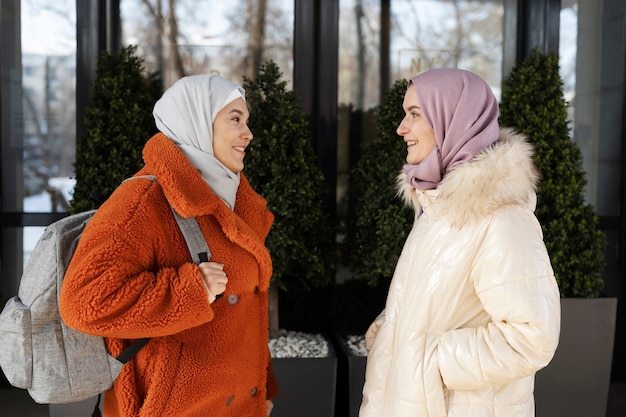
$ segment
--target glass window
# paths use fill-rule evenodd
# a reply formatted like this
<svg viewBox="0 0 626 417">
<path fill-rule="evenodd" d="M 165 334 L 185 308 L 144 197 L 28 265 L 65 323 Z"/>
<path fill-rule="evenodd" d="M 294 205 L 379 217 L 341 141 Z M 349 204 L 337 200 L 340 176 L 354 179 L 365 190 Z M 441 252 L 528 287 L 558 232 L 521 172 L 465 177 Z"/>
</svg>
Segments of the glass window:
<svg viewBox="0 0 626 417">
<path fill-rule="evenodd" d="M 165 88 L 183 76 L 204 73 L 217 73 L 235 82 L 243 83 L 243 76 L 253 77 L 261 64 L 270 59 L 278 65 L 287 81 L 292 83 L 293 57 L 293 0 L 269 0 L 263 1 L 235 0 L 228 2 L 181 0 L 174 2 L 130 0 L 121 0 L 122 40 L 123 45 L 136 45 L 148 71 L 162 74 Z M 168 4 L 175 4 L 174 10 L 169 10 Z"/>
<path fill-rule="evenodd" d="M 504 9 L 502 0 L 485 1 L 481 0 L 391 0 L 391 53 L 390 59 L 392 79 L 407 79 L 429 69 L 445 67 L 461 68 L 474 72 L 487 81 L 499 100 L 502 68 L 503 15 Z"/>
<path fill-rule="evenodd" d="M 339 8 L 339 48 L 338 71 L 338 101 L 340 105 L 349 105 L 356 109 L 368 109 L 378 105 L 380 98 L 380 41 L 381 13 L 380 0 L 341 0 Z"/>
<path fill-rule="evenodd" d="M 626 42 L 623 35 L 624 27 L 624 2 L 619 0 L 561 0 L 559 57 L 560 73 L 564 83 L 564 95 L 569 105 L 568 112 L 573 140 L 580 148 L 587 180 L 585 199 L 601 217 L 601 227 L 606 233 L 608 245 L 605 251 L 607 264 L 604 276 L 606 283 L 604 293 L 608 295 L 619 295 L 622 277 L 620 272 L 621 258 L 619 225 L 622 209 L 622 149 L 624 98 L 624 49 Z M 602 224 L 602 217 L 608 220 Z"/>
<path fill-rule="evenodd" d="M 26 0 L 21 2 L 20 17 L 21 72 L 17 72 L 12 87 L 17 89 L 12 96 L 16 106 L 21 100 L 21 105 L 15 116 L 19 121 L 19 129 L 12 129 L 11 140 L 16 152 L 22 158 L 8 163 L 15 164 L 15 171 L 23 174 L 15 179 L 15 186 L 11 188 L 11 197 L 5 201 L 15 201 L 14 207 L 5 207 L 11 211 L 34 213 L 67 212 L 74 184 L 73 175 L 73 164 L 75 160 L 76 124 L 75 114 L 76 54 L 76 17 L 75 0 Z M 43 227 L 23 227 L 21 231 L 21 240 L 23 262 L 27 261 L 34 246 L 43 231 Z"/>
<path fill-rule="evenodd" d="M 409 78 L 429 69 L 441 67 L 455 67 L 471 70 L 487 80 L 499 99 L 502 68 L 503 19 L 504 9 L 503 0 L 468 0 L 464 1 L 436 0 L 390 0 L 390 49 L 389 64 L 392 83 L 397 80 Z M 358 109 L 369 109 L 377 105 L 380 99 L 380 49 L 381 11 L 380 0 L 340 0 L 340 25 L 338 93 L 339 103 Z"/>
<path fill-rule="evenodd" d="M 24 227 L 23 230 L 24 245 L 23 248 L 23 256 L 24 266 L 25 266 L 38 240 L 42 235 L 44 231 L 45 227 L 38 227 Z"/>
<path fill-rule="evenodd" d="M 564 82 L 565 98 L 569 105 L 568 112 L 573 139 L 578 145 L 583 155 L 583 167 L 587 176 L 586 201 L 594 206 L 600 216 L 618 216 L 620 211 L 620 138 L 622 98 L 620 77 L 624 74 L 618 69 L 623 68 L 623 44 L 617 35 L 611 42 L 602 43 L 603 38 L 612 39 L 611 31 L 617 30 L 616 24 L 617 20 L 607 18 L 605 14 L 610 15 L 611 2 L 607 2 L 606 7 L 602 7 L 604 2 L 593 0 L 564 0 L 561 5 L 560 24 L 559 56 L 560 72 Z"/>
<path fill-rule="evenodd" d="M 562 9 L 560 15 L 559 52 L 559 71 L 563 82 L 564 96 L 569 105 L 568 108 L 568 115 L 570 122 L 574 122 L 574 103 L 576 83 L 576 66 L 577 48 L 578 26 L 578 5 L 574 2 L 567 0 L 562 2 Z"/>
<path fill-rule="evenodd" d="M 21 3 L 21 37 L 22 59 L 21 89 L 23 105 L 23 137 L 14 140 L 21 143 L 23 162 L 23 212 L 64 212 L 68 210 L 73 184 L 72 178 L 75 155 L 75 113 L 76 13 L 74 0 L 28 0 Z"/>
</svg>

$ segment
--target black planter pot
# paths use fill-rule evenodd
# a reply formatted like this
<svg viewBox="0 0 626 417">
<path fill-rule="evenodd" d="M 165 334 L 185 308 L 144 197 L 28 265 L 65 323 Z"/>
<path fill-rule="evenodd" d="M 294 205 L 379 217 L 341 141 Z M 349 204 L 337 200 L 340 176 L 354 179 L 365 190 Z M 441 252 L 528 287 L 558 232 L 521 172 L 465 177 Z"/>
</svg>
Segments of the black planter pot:
<svg viewBox="0 0 626 417">
<path fill-rule="evenodd" d="M 318 358 L 276 358 L 272 360 L 274 372 L 278 381 L 280 393 L 274 401 L 274 406 L 271 417 L 334 417 L 337 380 L 337 356 L 330 340 L 328 340 L 329 352 L 328 357 Z"/>
<path fill-rule="evenodd" d="M 342 333 L 335 333 L 334 338 L 338 352 L 337 403 L 336 413 L 338 417 L 358 417 L 359 410 L 362 398 L 362 390 L 365 379 L 365 373 L 367 357 L 355 355 L 348 345 L 347 340 L 348 334 Z"/>
</svg>

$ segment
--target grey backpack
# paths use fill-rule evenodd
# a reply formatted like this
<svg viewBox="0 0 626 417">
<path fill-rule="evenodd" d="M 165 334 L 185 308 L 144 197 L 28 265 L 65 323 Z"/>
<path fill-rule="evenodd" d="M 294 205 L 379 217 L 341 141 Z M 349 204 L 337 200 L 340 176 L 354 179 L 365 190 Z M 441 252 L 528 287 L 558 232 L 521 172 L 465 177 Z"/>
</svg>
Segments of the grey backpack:
<svg viewBox="0 0 626 417">
<path fill-rule="evenodd" d="M 96 210 L 92 210 L 68 216 L 48 226 L 37 243 L 22 275 L 17 296 L 8 300 L 0 316 L 0 366 L 11 385 L 27 390 L 36 403 L 48 404 L 76 402 L 95 396 L 110 388 L 124 365 L 149 339 L 138 339 L 117 358 L 108 353 L 103 338 L 86 334 L 68 327 L 59 316 L 58 299 L 63 278 L 84 228 Z M 195 218 L 183 218 L 171 209 L 185 238 L 194 262 L 209 261 L 210 251 Z M 152 176 L 145 177 L 154 180 Z"/>
</svg>

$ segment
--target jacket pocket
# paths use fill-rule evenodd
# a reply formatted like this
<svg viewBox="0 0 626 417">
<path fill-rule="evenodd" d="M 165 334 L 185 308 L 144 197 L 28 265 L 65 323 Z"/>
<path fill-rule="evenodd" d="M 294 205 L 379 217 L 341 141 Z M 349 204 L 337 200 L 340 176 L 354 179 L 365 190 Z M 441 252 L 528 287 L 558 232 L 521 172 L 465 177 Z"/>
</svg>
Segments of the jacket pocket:
<svg viewBox="0 0 626 417">
<path fill-rule="evenodd" d="M 394 363 L 390 380 L 389 394 L 395 398 L 397 408 L 390 415 L 426 415 L 434 417 L 447 416 L 446 391 L 438 367 L 437 353 L 438 343 L 438 337 L 434 335 L 416 333 L 412 332 L 396 344 L 396 358 Z"/>
</svg>

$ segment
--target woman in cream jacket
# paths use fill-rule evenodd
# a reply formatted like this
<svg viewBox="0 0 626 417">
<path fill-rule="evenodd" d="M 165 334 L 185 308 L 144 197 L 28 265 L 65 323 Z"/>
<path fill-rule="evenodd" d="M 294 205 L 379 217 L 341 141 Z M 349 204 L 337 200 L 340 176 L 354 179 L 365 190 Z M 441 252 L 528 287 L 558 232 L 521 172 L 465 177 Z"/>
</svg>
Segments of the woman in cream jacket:
<svg viewBox="0 0 626 417">
<path fill-rule="evenodd" d="M 497 101 L 484 81 L 470 72 L 456 69 L 440 69 L 426 72 L 410 80 L 403 106 L 406 114 L 397 131 L 407 144 L 407 162 L 399 178 L 399 192 L 406 202 L 415 208 L 415 222 L 402 251 L 391 283 L 385 308 L 368 330 L 366 340 L 369 351 L 360 417 L 534 417 L 534 374 L 549 363 L 557 346 L 560 327 L 560 296 L 538 222 L 534 214 L 538 176 L 533 161 L 533 148 L 523 137 L 499 128 Z"/>
</svg>

